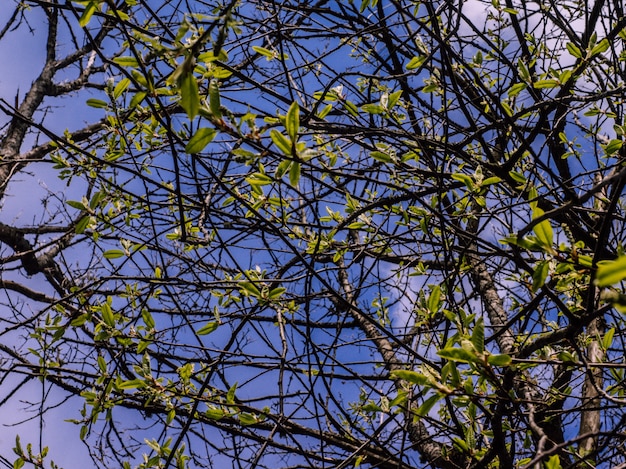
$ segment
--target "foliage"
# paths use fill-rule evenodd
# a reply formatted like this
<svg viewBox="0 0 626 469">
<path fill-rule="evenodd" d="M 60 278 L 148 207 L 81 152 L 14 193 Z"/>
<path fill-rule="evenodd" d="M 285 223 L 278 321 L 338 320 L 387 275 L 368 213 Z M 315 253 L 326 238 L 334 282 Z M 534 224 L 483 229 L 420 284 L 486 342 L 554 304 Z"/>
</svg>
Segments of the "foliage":
<svg viewBox="0 0 626 469">
<path fill-rule="evenodd" d="M 375 468 L 598 467 L 624 464 L 626 311 L 624 233 L 624 97 L 626 20 L 620 0 L 581 2 L 319 0 L 315 2 L 248 0 L 171 2 L 26 0 L 13 2 L 0 33 L 0 47 L 12 47 L 12 36 L 26 30 L 46 47 L 28 90 L 3 91 L 0 157 L 2 276 L 2 406 L 15 406 L 20 387 L 41 386 L 38 415 L 42 433 L 48 408 L 70 396 L 64 406 L 98 467 L 370 467 Z M 41 439 L 38 449 L 18 443 L 8 467 L 42 467 L 48 452 Z M 33 173 L 43 180 L 44 198 L 32 200 Z M 74 122 L 73 113 L 92 120 Z"/>
</svg>

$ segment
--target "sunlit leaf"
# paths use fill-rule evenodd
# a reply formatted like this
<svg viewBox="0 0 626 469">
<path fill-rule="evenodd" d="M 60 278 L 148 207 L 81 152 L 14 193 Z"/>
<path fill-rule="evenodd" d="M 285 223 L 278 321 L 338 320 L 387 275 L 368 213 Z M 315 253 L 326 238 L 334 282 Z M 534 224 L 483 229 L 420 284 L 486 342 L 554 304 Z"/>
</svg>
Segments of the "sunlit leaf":
<svg viewBox="0 0 626 469">
<path fill-rule="evenodd" d="M 108 103 L 102 100 L 93 98 L 89 98 L 91 99 L 87 99 L 86 104 L 91 107 L 96 108 L 106 108 L 108 105 Z"/>
<path fill-rule="evenodd" d="M 221 106 L 221 101 L 219 88 L 218 84 L 216 80 L 211 80 L 209 87 L 209 108 L 213 116 L 218 119 L 222 117 Z"/>
<path fill-rule="evenodd" d="M 190 154 L 194 154 L 199 153 L 212 141 L 217 133 L 216 129 L 208 128 L 204 127 L 197 130 L 193 137 L 189 141 L 185 148 L 185 152 Z"/>
<path fill-rule="evenodd" d="M 284 135 L 280 132 L 274 129 L 270 130 L 270 136 L 275 145 L 286 155 L 289 156 L 292 154 L 292 141 L 290 140 Z"/>
<path fill-rule="evenodd" d="M 112 250 L 108 250 L 103 253 L 104 258 L 109 259 L 114 259 L 122 257 L 126 255 L 124 251 L 123 250 L 115 249 L 110 249 Z"/>
<path fill-rule="evenodd" d="M 407 71 L 408 70 L 412 70 L 417 69 L 423 65 L 426 61 L 427 60 L 427 56 L 417 56 L 412 58 L 406 66 Z"/>
<path fill-rule="evenodd" d="M 424 385 L 428 383 L 428 378 L 424 375 L 420 373 L 410 370 L 394 370 L 389 374 L 392 378 L 404 380 L 410 383 L 418 385 Z"/>
<path fill-rule="evenodd" d="M 546 247 L 551 247 L 553 243 L 553 230 L 549 219 L 545 219 L 540 222 L 534 225 L 533 230 L 536 234 L 537 238 L 542 245 Z M 544 211 L 538 207 L 533 208 L 533 220 L 540 218 L 544 215 Z"/>
<path fill-rule="evenodd" d="M 574 44 L 570 42 L 568 43 L 567 43 L 566 47 L 569 53 L 574 57 L 579 59 L 583 57 L 582 51 L 581 51 L 579 47 Z"/>
<path fill-rule="evenodd" d="M 297 187 L 300 179 L 301 173 L 301 166 L 299 162 L 294 161 L 289 170 L 289 181 L 292 187 Z"/>
<path fill-rule="evenodd" d="M 599 262 L 595 277 L 595 284 L 600 287 L 606 287 L 620 282 L 626 278 L 626 255 L 623 255 L 614 260 L 603 261 Z"/>
<path fill-rule="evenodd" d="M 456 348 L 450 347 L 448 348 L 444 348 L 437 352 L 440 357 L 457 362 L 470 363 L 474 363 L 479 360 L 478 356 L 474 353 L 472 353 L 464 348 Z"/>
<path fill-rule="evenodd" d="M 201 335 L 205 335 L 209 334 L 217 329 L 219 325 L 219 323 L 215 321 L 211 322 L 209 322 L 202 327 L 196 331 L 196 334 Z"/>
<path fill-rule="evenodd" d="M 132 56 L 122 56 L 118 57 L 114 57 L 113 62 L 121 66 L 126 67 L 136 67 L 139 65 L 137 60 L 136 57 Z"/>
<path fill-rule="evenodd" d="M 181 97 L 180 104 L 187 114 L 188 118 L 191 120 L 197 115 L 200 107 L 200 99 L 198 87 L 196 79 L 192 72 L 182 74 L 180 81 L 180 93 Z"/>
<path fill-rule="evenodd" d="M 489 365 L 493 366 L 504 367 L 509 366 L 512 362 L 512 357 L 506 354 L 496 354 L 494 355 L 488 355 L 487 362 L 488 360 Z"/>
<path fill-rule="evenodd" d="M 87 26 L 95 12 L 98 11 L 99 6 L 99 2 L 95 0 L 86 4 L 82 14 L 79 20 L 79 25 L 83 28 Z"/>
<path fill-rule="evenodd" d="M 275 54 L 270 50 L 266 48 L 259 46 L 252 46 L 252 49 L 257 53 L 265 57 L 266 57 L 267 60 L 271 60 L 276 58 Z"/>
<path fill-rule="evenodd" d="M 475 350 L 479 353 L 483 353 L 484 349 L 484 343 L 485 339 L 484 332 L 484 323 L 482 318 L 479 318 L 476 323 L 472 332 L 471 341 L 473 345 Z"/>
<path fill-rule="evenodd" d="M 296 141 L 300 125 L 300 110 L 296 101 L 290 107 L 287 113 L 285 121 L 285 125 L 288 136 L 290 137 L 292 141 Z"/>
</svg>

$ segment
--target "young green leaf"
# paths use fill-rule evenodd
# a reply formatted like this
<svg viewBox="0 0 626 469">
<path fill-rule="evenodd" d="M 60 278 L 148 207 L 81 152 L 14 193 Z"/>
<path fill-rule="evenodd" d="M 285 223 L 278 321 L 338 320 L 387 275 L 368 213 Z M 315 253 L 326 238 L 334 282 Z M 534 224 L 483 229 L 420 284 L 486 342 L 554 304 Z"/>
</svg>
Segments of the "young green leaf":
<svg viewBox="0 0 626 469">
<path fill-rule="evenodd" d="M 193 136 L 189 141 L 185 148 L 185 152 L 189 154 L 193 154 L 200 153 L 214 138 L 217 133 L 216 129 L 208 128 L 199 128 Z"/>
<path fill-rule="evenodd" d="M 209 106 L 211 113 L 215 118 L 219 119 L 222 117 L 221 108 L 221 102 L 219 88 L 218 84 L 216 80 L 211 80 L 209 87 Z"/>
<path fill-rule="evenodd" d="M 593 47 L 589 54 L 590 57 L 593 57 L 597 55 L 607 51 L 609 49 L 610 45 L 609 41 L 605 38 Z"/>
<path fill-rule="evenodd" d="M 113 91 L 113 96 L 115 99 L 119 98 L 124 91 L 129 87 L 130 83 L 131 83 L 129 78 L 124 78 L 116 85 Z"/>
<path fill-rule="evenodd" d="M 296 141 L 300 125 L 300 111 L 297 102 L 294 102 L 290 107 L 287 113 L 285 123 L 286 130 L 288 135 L 292 141 Z"/>
<path fill-rule="evenodd" d="M 214 331 L 218 328 L 219 324 L 218 322 L 212 321 L 214 322 L 209 322 L 202 327 L 198 330 L 197 329 L 196 334 L 201 335 L 205 335 L 209 334 Z"/>
<path fill-rule="evenodd" d="M 504 367 L 508 366 L 512 363 L 512 359 L 509 355 L 503 354 L 497 354 L 493 355 L 489 355 L 487 359 L 489 364 L 489 365 L 493 366 Z"/>
<path fill-rule="evenodd" d="M 532 291 L 537 292 L 540 288 L 544 286 L 549 273 L 549 261 L 542 261 L 537 264 L 533 272 L 532 277 L 533 281 L 532 286 Z"/>
<path fill-rule="evenodd" d="M 294 161 L 289 170 L 289 180 L 292 187 L 297 187 L 300 179 L 301 173 L 301 166 L 299 162 Z"/>
<path fill-rule="evenodd" d="M 108 105 L 108 103 L 102 100 L 93 98 L 89 98 L 91 99 L 87 99 L 86 104 L 91 107 L 96 108 L 106 108 Z"/>
<path fill-rule="evenodd" d="M 272 60 L 276 58 L 275 54 L 270 50 L 266 48 L 259 46 L 252 46 L 252 49 L 257 53 L 263 56 L 265 56 L 268 61 Z"/>
<path fill-rule="evenodd" d="M 451 347 L 445 348 L 436 353 L 442 358 L 457 362 L 468 363 L 475 363 L 479 361 L 478 357 L 476 354 L 469 351 L 464 348 L 456 348 Z"/>
<path fill-rule="evenodd" d="M 131 56 L 122 56 L 118 57 L 114 57 L 113 62 L 121 66 L 126 67 L 136 67 L 139 65 L 137 60 L 135 57 Z"/>
<path fill-rule="evenodd" d="M 104 258 L 109 259 L 114 259 L 119 258 L 125 256 L 125 252 L 123 250 L 115 249 L 111 249 L 113 250 L 108 250 L 103 253 Z"/>
<path fill-rule="evenodd" d="M 430 313 L 437 313 L 441 306 L 441 289 L 439 285 L 435 285 L 432 289 L 427 301 L 426 305 Z"/>
<path fill-rule="evenodd" d="M 527 84 L 525 83 L 517 83 L 513 85 L 512 85 L 510 89 L 508 91 L 508 96 L 511 97 L 517 96 L 520 92 L 527 88 Z"/>
<path fill-rule="evenodd" d="M 553 243 L 553 230 L 549 219 L 546 219 L 534 225 L 533 229 L 540 243 L 545 247 L 550 248 Z M 544 215 L 544 211 L 538 207 L 536 205 L 533 210 L 533 219 L 537 219 Z"/>
<path fill-rule="evenodd" d="M 578 59 L 580 59 L 583 57 L 581 49 L 573 43 L 569 42 L 570 43 L 567 43 L 566 47 L 569 53 L 574 57 Z"/>
<path fill-rule="evenodd" d="M 189 119 L 192 120 L 198 113 L 200 106 L 200 97 L 197 82 L 195 77 L 192 72 L 182 73 L 180 80 L 180 93 L 181 97 L 180 104 L 187 114 Z"/>
<path fill-rule="evenodd" d="M 99 2 L 95 0 L 90 2 L 86 5 L 80 18 L 79 19 L 79 24 L 82 28 L 86 27 L 94 13 L 97 11 Z"/>
<path fill-rule="evenodd" d="M 114 327 L 116 322 L 115 319 L 114 315 L 110 306 L 108 303 L 102 303 L 101 308 L 102 318 L 105 324 L 111 327 Z"/>
<path fill-rule="evenodd" d="M 606 287 L 618 283 L 626 278 L 626 254 L 614 260 L 608 261 L 602 261 L 598 263 L 595 279 L 595 284 L 600 287 Z"/>
<path fill-rule="evenodd" d="M 292 154 L 292 142 L 285 135 L 274 129 L 270 131 L 270 136 L 275 145 L 286 155 L 289 156 Z"/>
<path fill-rule="evenodd" d="M 417 69 L 424 64 L 427 59 L 427 56 L 414 56 L 409 62 L 406 66 L 407 71 L 408 70 L 412 70 Z"/>
<path fill-rule="evenodd" d="M 482 318 L 479 318 L 476 323 L 472 332 L 471 341 L 473 345 L 475 350 L 479 353 L 484 353 L 484 339 L 485 341 L 484 333 L 484 323 Z"/>
<path fill-rule="evenodd" d="M 425 400 L 423 404 L 415 411 L 418 416 L 423 416 L 427 415 L 437 402 L 442 399 L 445 395 L 437 393 Z"/>
<path fill-rule="evenodd" d="M 424 375 L 420 373 L 410 370 L 395 370 L 390 373 L 391 378 L 404 380 L 410 383 L 418 385 L 424 385 L 428 383 L 428 378 Z"/>
</svg>

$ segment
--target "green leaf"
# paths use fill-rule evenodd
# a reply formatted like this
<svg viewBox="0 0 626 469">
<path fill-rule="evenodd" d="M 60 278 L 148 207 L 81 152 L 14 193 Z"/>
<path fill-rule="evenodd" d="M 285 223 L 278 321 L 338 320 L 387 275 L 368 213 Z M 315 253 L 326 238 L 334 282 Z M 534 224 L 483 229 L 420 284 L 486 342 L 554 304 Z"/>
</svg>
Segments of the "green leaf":
<svg viewBox="0 0 626 469">
<path fill-rule="evenodd" d="M 432 290 L 428 298 L 426 305 L 430 313 L 437 313 L 440 309 L 442 303 L 441 298 L 441 289 L 439 285 L 435 285 Z"/>
<path fill-rule="evenodd" d="M 209 87 L 209 108 L 213 116 L 218 119 L 222 118 L 221 107 L 221 102 L 218 83 L 216 80 L 211 80 Z"/>
<path fill-rule="evenodd" d="M 343 104 L 345 108 L 351 116 L 356 117 L 360 116 L 359 115 L 358 109 L 356 105 L 350 101 L 349 100 L 345 100 L 344 99 Z"/>
<path fill-rule="evenodd" d="M 545 89 L 554 88 L 560 85 L 559 81 L 555 79 L 547 79 L 545 80 L 540 80 L 536 82 L 533 84 L 534 88 L 539 89 Z"/>
<path fill-rule="evenodd" d="M 504 367 L 509 366 L 512 362 L 512 357 L 506 354 L 496 354 L 494 355 L 488 355 L 487 359 L 489 364 L 492 366 Z"/>
<path fill-rule="evenodd" d="M 119 98 L 124 91 L 128 88 L 131 82 L 129 78 L 124 78 L 116 85 L 113 91 L 113 96 L 115 99 Z"/>
<path fill-rule="evenodd" d="M 529 70 L 526 65 L 524 61 L 520 58 L 519 60 L 518 58 L 518 72 L 520 77 L 523 81 L 528 82 L 529 82 L 531 78 Z"/>
<path fill-rule="evenodd" d="M 89 225 L 91 220 L 91 216 L 85 216 L 80 219 L 80 221 L 76 224 L 75 229 L 75 233 L 78 234 L 82 234 Z"/>
<path fill-rule="evenodd" d="M 195 77 L 192 72 L 182 73 L 179 86 L 181 98 L 180 102 L 181 106 L 187 114 L 189 119 L 192 120 L 198 113 L 200 106 L 200 97 L 197 82 Z"/>
<path fill-rule="evenodd" d="M 148 93 L 144 91 L 140 91 L 135 94 L 132 98 L 129 104 L 129 108 L 132 109 L 136 107 L 144 100 Z"/>
<path fill-rule="evenodd" d="M 263 173 L 256 172 L 258 173 L 254 173 L 245 179 L 250 185 L 257 186 L 268 185 L 274 182 L 272 178 Z"/>
<path fill-rule="evenodd" d="M 600 287 L 606 287 L 618 283 L 626 278 L 626 255 L 623 255 L 616 259 L 609 261 L 599 261 L 595 277 L 595 284 Z"/>
<path fill-rule="evenodd" d="M 532 292 L 537 292 L 540 288 L 544 286 L 549 273 L 549 261 L 542 261 L 537 264 L 534 270 L 532 276 L 533 281 L 532 288 Z"/>
<path fill-rule="evenodd" d="M 378 151 L 371 151 L 370 156 L 375 160 L 384 163 L 388 163 L 392 162 L 392 159 L 390 155 L 386 153 Z"/>
<path fill-rule="evenodd" d="M 100 369 L 101 373 L 106 374 L 107 370 L 107 365 L 105 359 L 100 354 L 97 358 L 97 361 L 99 369 Z"/>
<path fill-rule="evenodd" d="M 471 341 L 476 351 L 481 354 L 484 352 L 484 323 L 482 318 L 479 318 L 476 323 L 472 332 Z"/>
<path fill-rule="evenodd" d="M 287 288 L 281 287 L 277 287 L 269 291 L 268 295 L 268 299 L 272 300 L 276 300 L 280 298 L 285 292 Z"/>
<path fill-rule="evenodd" d="M 103 254 L 104 258 L 109 259 L 114 259 L 122 257 L 126 255 L 124 251 L 122 250 L 117 249 L 113 249 L 111 250 L 105 251 Z"/>
<path fill-rule="evenodd" d="M 238 419 L 241 424 L 241 425 L 245 426 L 252 425 L 258 423 L 257 419 L 251 414 L 244 412 L 243 412 L 238 415 Z"/>
<path fill-rule="evenodd" d="M 20 469 L 24 466 L 25 462 L 20 456 L 19 458 L 15 460 L 13 465 L 13 469 Z"/>
<path fill-rule="evenodd" d="M 538 239 L 543 246 L 551 248 L 553 243 L 553 232 L 551 224 L 548 218 L 538 223 L 532 228 Z M 544 211 L 538 207 L 533 208 L 533 219 L 537 219 L 544 215 Z"/>
<path fill-rule="evenodd" d="M 400 379 L 416 385 L 424 385 L 428 383 L 428 378 L 424 375 L 420 373 L 414 371 L 408 370 L 395 370 L 390 373 L 391 379 Z"/>
<path fill-rule="evenodd" d="M 408 70 L 412 70 L 416 69 L 420 67 L 426 62 L 427 58 L 427 56 L 414 56 L 409 62 L 406 66 L 407 71 Z"/>
<path fill-rule="evenodd" d="M 317 113 L 319 114 L 317 114 L 320 119 L 323 119 L 329 114 L 333 107 L 332 104 L 327 104 L 322 110 Z"/>
<path fill-rule="evenodd" d="M 294 161 L 291 166 L 289 170 L 289 180 L 292 187 L 296 188 L 298 185 L 300 179 L 301 173 L 301 166 L 299 162 Z"/>
<path fill-rule="evenodd" d="M 231 404 L 235 404 L 235 394 L 238 384 L 236 381 L 230 388 L 227 393 L 226 398 L 227 403 L 233 405 Z"/>
<path fill-rule="evenodd" d="M 562 467 L 560 461 L 560 457 L 557 455 L 552 455 L 545 463 L 545 468 L 548 469 L 562 469 Z"/>
<path fill-rule="evenodd" d="M 607 331 L 606 332 L 602 340 L 602 344 L 604 351 L 608 350 L 611 346 L 613 342 L 614 332 L 615 334 L 615 328 L 612 328 Z"/>
<path fill-rule="evenodd" d="M 104 302 L 101 306 L 101 308 L 102 318 L 105 324 L 113 328 L 116 324 L 115 317 L 109 304 Z"/>
<path fill-rule="evenodd" d="M 144 323 L 148 329 L 154 329 L 155 327 L 155 322 L 152 315 L 148 309 L 144 308 L 141 312 L 142 320 L 143 318 Z"/>
<path fill-rule="evenodd" d="M 518 172 L 513 171 L 509 171 L 509 175 L 514 181 L 519 183 L 522 184 L 526 184 L 527 180 L 526 177 L 522 174 Z"/>
<path fill-rule="evenodd" d="M 274 129 L 270 131 L 270 136 L 275 145 L 286 155 L 289 156 L 292 154 L 292 141 L 287 138 L 287 137 L 277 130 Z"/>
<path fill-rule="evenodd" d="M 442 358 L 457 362 L 470 363 L 475 363 L 480 360 L 476 354 L 469 351 L 464 348 L 454 348 L 450 347 L 448 348 L 444 348 L 436 353 Z"/>
<path fill-rule="evenodd" d="M 605 38 L 593 47 L 588 56 L 593 57 L 606 51 L 609 49 L 610 45 L 609 41 Z"/>
<path fill-rule="evenodd" d="M 106 108 L 108 105 L 108 103 L 102 100 L 93 98 L 89 98 L 91 99 L 87 99 L 86 104 L 91 107 L 96 108 Z"/>
<path fill-rule="evenodd" d="M 281 179 L 286 173 L 290 167 L 293 162 L 290 160 L 283 160 L 282 162 L 278 164 L 276 169 L 275 171 L 275 175 L 276 179 Z"/>
<path fill-rule="evenodd" d="M 94 13 L 98 10 L 99 2 L 95 1 L 91 1 L 86 5 L 80 18 L 79 19 L 79 24 L 82 28 L 86 27 Z"/>
<path fill-rule="evenodd" d="M 252 49 L 257 53 L 263 56 L 265 56 L 268 61 L 276 58 L 275 54 L 270 50 L 260 46 L 252 46 Z"/>
<path fill-rule="evenodd" d="M 210 128 L 203 127 L 197 130 L 195 134 L 191 138 L 187 144 L 185 148 L 185 152 L 189 154 L 193 154 L 200 153 L 214 138 L 217 133 L 217 130 Z"/>
<path fill-rule="evenodd" d="M 570 43 L 567 43 L 566 47 L 569 53 L 574 57 L 580 59 L 583 57 L 581 49 L 573 43 L 569 42 Z"/>
<path fill-rule="evenodd" d="M 395 92 L 390 94 L 388 98 L 387 109 L 391 110 L 395 107 L 401 96 L 403 92 L 402 90 L 399 90 Z"/>
<path fill-rule="evenodd" d="M 240 283 L 239 281 L 239 286 L 242 292 L 250 296 L 257 297 L 255 298 L 259 298 L 261 297 L 261 293 L 257 286 L 252 282 L 246 281 L 241 281 Z"/>
<path fill-rule="evenodd" d="M 197 331 L 195 332 L 199 335 L 205 335 L 209 334 L 214 331 L 218 328 L 219 324 L 218 322 L 212 321 L 214 322 L 209 322 L 202 327 Z"/>
<path fill-rule="evenodd" d="M 208 408 L 204 413 L 205 416 L 209 419 L 214 420 L 218 420 L 226 416 L 227 412 L 223 409 L 219 408 Z"/>
<path fill-rule="evenodd" d="M 288 135 L 292 141 L 296 141 L 300 125 L 300 111 L 297 102 L 294 102 L 290 107 L 287 113 L 285 123 L 286 130 Z"/>
<path fill-rule="evenodd" d="M 612 139 L 609 143 L 604 146 L 605 153 L 606 153 L 608 157 L 618 152 L 621 148 L 623 144 L 623 141 L 619 139 Z"/>
<path fill-rule="evenodd" d="M 427 415 L 437 402 L 442 399 L 445 395 L 437 393 L 425 400 L 423 404 L 417 409 L 415 413 L 419 416 L 423 416 Z"/>
<path fill-rule="evenodd" d="M 517 96 L 520 92 L 527 88 L 527 84 L 525 83 L 517 83 L 513 85 L 512 85 L 510 89 L 508 91 L 508 96 L 511 97 Z"/>
<path fill-rule="evenodd" d="M 381 106 L 377 104 L 366 104 L 362 106 L 361 105 L 361 109 L 366 112 L 372 114 L 380 114 L 384 112 L 384 108 Z"/>
<path fill-rule="evenodd" d="M 140 388 L 142 388 L 146 387 L 146 383 L 141 379 L 134 379 L 132 380 L 124 381 L 117 384 L 117 388 L 121 390 Z"/>
<path fill-rule="evenodd" d="M 137 67 L 139 64 L 135 56 L 122 56 L 118 57 L 115 57 L 112 61 L 118 65 L 125 67 Z"/>
<path fill-rule="evenodd" d="M 470 176 L 466 174 L 460 173 L 452 173 L 451 178 L 460 182 L 463 182 L 468 189 L 472 190 L 474 187 L 474 179 Z"/>
</svg>

